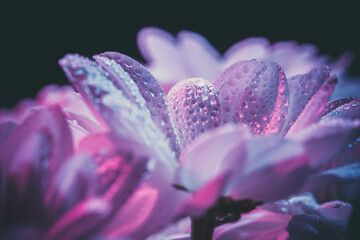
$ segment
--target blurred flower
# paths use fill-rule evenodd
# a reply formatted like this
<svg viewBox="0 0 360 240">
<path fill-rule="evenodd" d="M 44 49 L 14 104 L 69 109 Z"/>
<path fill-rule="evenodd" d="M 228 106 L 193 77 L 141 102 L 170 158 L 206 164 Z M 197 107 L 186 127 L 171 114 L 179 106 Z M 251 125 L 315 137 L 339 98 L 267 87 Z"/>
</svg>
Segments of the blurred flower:
<svg viewBox="0 0 360 240">
<path fill-rule="evenodd" d="M 259 224 L 263 210 L 273 215 L 286 214 L 280 230 L 286 233 L 286 225 L 291 234 L 299 235 L 298 222 L 317 222 L 319 217 L 332 219 L 335 215 L 324 215 L 315 200 L 310 207 L 312 211 L 298 211 L 295 215 L 291 210 L 281 212 L 278 207 L 258 208 L 264 202 L 270 203 L 309 191 L 315 194 L 318 201 L 327 202 L 336 200 L 351 201 L 358 196 L 360 174 L 359 155 L 360 115 L 360 99 L 346 98 L 328 102 L 338 80 L 325 65 L 317 66 L 307 73 L 298 74 L 289 78 L 278 64 L 269 61 L 243 60 L 231 64 L 210 82 L 202 78 L 191 78 L 178 82 L 166 95 L 161 85 L 147 69 L 130 57 L 115 52 L 108 52 L 94 56 L 94 61 L 76 54 L 68 54 L 59 62 L 77 93 L 66 87 L 48 87 L 41 92 L 35 101 L 28 101 L 16 107 L 14 111 L 3 111 L 0 115 L 0 151 L 2 158 L 2 173 L 9 173 L 11 164 L 30 162 L 28 155 L 39 169 L 37 157 L 43 155 L 42 142 L 34 146 L 27 143 L 34 137 L 51 131 L 68 136 L 58 145 L 50 145 L 47 149 L 51 152 L 67 153 L 64 161 L 69 163 L 68 167 L 56 166 L 45 172 L 51 181 L 38 196 L 38 204 L 48 212 L 58 215 L 50 215 L 52 221 L 42 218 L 35 228 L 36 232 L 48 238 L 62 238 L 95 237 L 144 239 L 179 219 L 190 216 L 192 220 L 192 235 L 203 237 L 205 233 L 210 238 L 215 228 L 214 237 L 233 233 L 222 224 L 232 222 L 243 231 L 249 224 Z M 89 189 L 89 193 L 76 198 L 68 208 L 52 207 L 58 203 L 55 189 L 64 182 L 70 186 L 78 182 L 64 177 L 70 169 L 77 176 L 83 172 L 81 161 L 87 166 L 95 165 L 92 171 L 85 173 L 80 188 L 72 187 L 62 195 L 64 199 L 72 196 L 71 192 L 77 193 Z M 187 50 L 174 48 L 168 41 L 160 41 L 155 37 L 153 44 L 165 54 L 185 54 Z M 24 225 L 18 218 L 0 229 L 3 234 L 13 234 L 12 229 L 20 229 L 35 220 L 26 220 Z M 41 116 L 41 109 L 54 109 L 63 126 L 53 125 L 52 115 Z M 185 33 L 184 43 L 198 46 L 203 40 L 190 41 L 194 35 Z M 94 199 L 102 203 L 89 210 L 81 204 Z M 181 62 L 176 65 L 170 64 L 174 73 L 183 74 Z M 346 207 L 336 212 L 335 217 L 342 214 L 348 217 L 351 207 Z M 216 75 L 215 68 L 202 65 L 209 74 Z M 6 203 L 14 197 L 6 193 L 0 197 Z M 282 60 L 281 44 L 274 50 Z M 201 51 L 196 56 L 206 58 L 209 52 Z M 22 174 L 18 174 L 14 179 L 23 184 Z M 170 239 L 189 238 L 185 235 L 174 235 Z M 314 62 L 307 59 L 310 66 L 321 60 L 310 57 Z M 3 189 L 23 189 L 25 188 L 11 185 Z M 234 54 L 248 49 L 240 45 Z M 26 189 L 30 190 L 41 185 L 41 181 Z M 284 52 L 294 48 L 284 44 Z M 213 66 L 222 67 L 222 63 L 217 62 Z M 274 206 L 282 206 L 280 200 Z M 65 145 L 69 150 L 61 150 Z M 81 165 L 78 169 L 72 165 Z"/>
<path fill-rule="evenodd" d="M 317 47 L 311 44 L 298 45 L 295 41 L 279 42 L 271 44 L 268 39 L 261 37 L 251 37 L 238 42 L 226 50 L 222 56 L 202 35 L 188 31 L 182 31 L 178 33 L 176 37 L 161 29 L 153 27 L 148 27 L 141 30 L 138 35 L 138 46 L 141 53 L 147 62 L 146 67 L 153 73 L 155 77 L 162 85 L 165 91 L 169 91 L 172 86 L 183 79 L 194 77 L 201 77 L 213 82 L 222 71 L 229 66 L 237 61 L 249 59 L 255 59 L 259 61 L 272 61 L 277 63 L 281 66 L 288 76 L 291 76 L 308 72 L 317 66 L 325 64 L 329 65 L 333 72 L 340 77 L 340 81 L 333 94 L 332 99 L 347 97 L 360 97 L 360 80 L 350 78 L 346 73 L 346 68 L 351 64 L 353 57 L 351 52 L 347 52 L 331 63 L 329 56 L 317 56 Z"/>
</svg>

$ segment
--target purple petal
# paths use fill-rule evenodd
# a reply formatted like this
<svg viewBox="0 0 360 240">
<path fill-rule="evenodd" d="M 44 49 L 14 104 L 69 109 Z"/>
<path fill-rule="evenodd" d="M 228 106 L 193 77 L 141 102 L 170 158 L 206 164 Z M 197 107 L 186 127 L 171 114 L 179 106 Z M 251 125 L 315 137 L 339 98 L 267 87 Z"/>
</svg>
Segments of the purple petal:
<svg viewBox="0 0 360 240">
<path fill-rule="evenodd" d="M 179 160 L 181 164 L 177 172 L 174 182 L 177 185 L 185 187 L 189 191 L 194 192 L 205 186 L 210 182 L 216 181 L 221 176 L 230 172 L 234 169 L 235 164 L 240 165 L 242 160 L 246 157 L 246 142 L 251 136 L 247 130 L 241 126 L 231 125 L 226 125 L 201 136 L 188 146 L 182 153 Z"/>
<path fill-rule="evenodd" d="M 242 61 L 234 64 L 224 71 L 217 79 L 214 84 L 217 90 L 221 106 L 221 116 L 224 122 L 234 122 L 239 123 L 252 129 L 252 134 L 261 134 L 278 133 L 281 129 L 286 117 L 288 101 L 288 89 L 285 76 L 281 68 L 276 63 L 266 63 L 253 61 Z"/>
<path fill-rule="evenodd" d="M 86 138 L 81 142 L 79 147 L 81 151 L 87 151 L 97 158 L 99 169 L 99 180 L 98 193 L 103 195 L 114 203 L 113 214 L 110 220 L 99 233 L 105 234 L 110 237 L 133 237 L 139 239 L 143 239 L 148 235 L 158 230 L 163 227 L 175 218 L 176 211 L 184 198 L 185 193 L 175 190 L 171 185 L 175 167 L 175 161 L 171 162 L 165 162 L 156 158 L 154 150 L 143 145 L 125 138 L 112 138 L 106 135 L 96 134 Z M 145 166 L 144 167 L 144 163 L 149 163 Z M 151 157 L 150 161 L 147 160 Z"/>
<path fill-rule="evenodd" d="M 186 218 L 181 219 L 158 232 L 145 239 L 148 240 L 157 240 L 161 239 L 174 240 L 176 239 L 181 240 L 190 240 L 191 225 L 191 221 L 190 217 L 186 217 Z"/>
<path fill-rule="evenodd" d="M 169 110 L 166 101 L 166 96 L 161 86 L 147 69 L 133 59 L 125 55 L 114 52 L 107 52 L 94 57 L 98 62 L 112 71 L 114 71 L 119 76 L 119 80 L 126 84 L 129 79 L 123 74 L 124 70 L 129 74 L 130 81 L 134 81 L 139 90 L 140 94 L 144 98 L 147 109 L 150 113 L 153 120 L 167 137 L 172 150 L 179 154 L 179 141 L 175 133 L 174 128 L 171 123 Z M 136 91 L 130 87 L 133 85 L 127 84 L 127 86 L 132 92 Z"/>
<path fill-rule="evenodd" d="M 313 125 L 307 128 L 298 134 L 292 137 L 294 139 L 303 143 L 305 147 L 309 157 L 309 164 L 315 168 L 327 161 L 336 154 L 343 150 L 345 150 L 349 143 L 353 143 L 360 134 L 360 121 L 356 121 L 337 119 L 332 119 L 334 120 L 323 121 Z"/>
<path fill-rule="evenodd" d="M 241 219 L 237 222 L 223 225 L 216 228 L 214 234 L 214 239 L 219 240 L 239 239 L 244 240 L 250 240 L 259 239 L 264 240 L 283 239 L 287 239 L 288 235 L 286 229 L 286 228 L 291 217 L 285 214 L 280 214 L 265 210 L 261 209 L 256 209 L 248 213 L 241 215 Z"/>
<path fill-rule="evenodd" d="M 307 74 L 293 76 L 288 80 L 290 91 L 289 110 L 287 118 L 282 131 L 285 135 L 289 130 L 289 134 L 293 134 L 298 132 L 312 123 L 320 119 L 329 97 L 334 89 L 337 79 L 329 75 L 329 68 L 326 66 L 319 66 Z"/>
<path fill-rule="evenodd" d="M 332 107 L 332 108 L 329 107 L 328 111 L 324 112 L 324 116 L 322 117 L 321 121 L 332 119 L 360 119 L 360 99 L 346 98 L 347 99 L 342 99 L 336 100 L 328 104 L 333 106 Z"/>
<path fill-rule="evenodd" d="M 18 212 L 25 219 L 31 218 L 35 216 L 41 215 L 42 203 L 42 198 L 45 191 L 49 185 L 50 180 L 57 170 L 65 161 L 72 151 L 72 144 L 71 135 L 63 115 L 57 107 L 47 107 L 45 108 L 39 108 L 33 111 L 29 117 L 19 126 L 15 129 L 0 148 L 0 157 L 2 160 L 2 167 L 5 171 L 9 179 L 8 183 L 8 190 L 9 194 L 7 198 L 12 201 L 7 202 L 13 207 L 6 207 L 9 212 L 14 211 Z M 14 218 L 18 217 L 15 213 L 11 213 Z"/>
<path fill-rule="evenodd" d="M 17 126 L 17 124 L 11 121 L 7 121 L 9 122 L 0 123 L 0 147 L 4 141 L 5 142 L 7 138 L 13 131 Z"/>
<path fill-rule="evenodd" d="M 343 98 L 337 99 L 327 103 L 327 104 L 322 114 L 324 116 L 328 115 L 328 114 L 336 109 L 341 106 L 354 100 L 356 99 L 353 97 L 346 97 L 348 98 Z"/>
<path fill-rule="evenodd" d="M 95 185 L 96 176 L 94 163 L 94 159 L 88 155 L 79 154 L 70 158 L 56 173 L 53 177 L 51 184 L 47 191 L 44 199 L 44 203 L 47 209 L 47 214 L 51 220 L 56 219 L 59 215 L 59 214 L 67 211 L 93 193 L 93 189 Z"/>
<path fill-rule="evenodd" d="M 134 82 L 129 78 L 127 82 L 118 81 L 118 77 L 114 75 L 114 73 L 103 68 L 94 62 L 84 57 L 77 55 L 68 55 L 59 61 L 69 79 L 98 117 L 101 120 L 105 121 L 111 130 L 116 134 L 122 136 L 127 136 L 128 139 L 133 139 L 144 142 L 147 146 L 152 146 L 163 161 L 170 161 L 174 159 L 174 155 L 169 148 L 164 135 L 152 120 L 149 111 L 142 111 L 145 107 L 145 101 L 139 93 L 134 94 L 126 87 L 126 83 L 135 85 L 132 89 L 137 90 L 137 88 Z M 125 71 L 124 75 L 128 75 Z"/>
<path fill-rule="evenodd" d="M 107 218 L 111 213 L 111 204 L 105 200 L 101 198 L 91 198 L 83 201 L 79 203 L 73 208 L 58 219 L 53 226 L 49 229 L 45 235 L 45 239 L 78 239 L 86 237 L 89 237 L 89 233 L 93 232 L 97 229 L 104 224 Z"/>
<path fill-rule="evenodd" d="M 289 233 L 290 238 L 296 240 L 311 239 L 328 240 L 332 240 L 345 239 L 346 231 L 346 227 L 342 224 L 333 222 L 323 217 L 312 215 L 308 215 L 302 214 L 304 215 L 296 215 L 291 219 L 287 228 Z"/>
<path fill-rule="evenodd" d="M 233 166 L 235 175 L 232 185 L 232 190 L 229 195 L 234 199 L 239 199 L 250 198 L 254 200 L 267 201 L 274 201 L 288 196 L 300 188 L 310 173 L 305 150 L 302 145 L 294 141 L 272 137 L 259 139 L 257 138 L 250 140 L 247 144 L 247 154 L 246 159 L 237 159 L 242 163 Z"/>
<path fill-rule="evenodd" d="M 167 96 L 167 100 L 169 104 L 170 111 L 172 119 L 177 130 L 177 133 L 180 139 L 181 147 L 183 148 L 190 142 L 202 133 L 217 127 L 221 125 L 220 112 L 220 105 L 212 84 L 206 80 L 199 78 L 191 78 L 183 81 L 175 85 L 170 91 Z"/>
</svg>

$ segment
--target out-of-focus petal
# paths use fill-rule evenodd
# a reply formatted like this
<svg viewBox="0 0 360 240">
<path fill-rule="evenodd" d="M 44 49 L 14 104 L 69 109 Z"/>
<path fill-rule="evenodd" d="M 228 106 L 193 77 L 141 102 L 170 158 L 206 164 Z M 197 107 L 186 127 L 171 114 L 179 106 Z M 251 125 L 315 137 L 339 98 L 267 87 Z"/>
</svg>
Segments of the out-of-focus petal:
<svg viewBox="0 0 360 240">
<path fill-rule="evenodd" d="M 47 209 L 46 214 L 51 221 L 59 217 L 59 213 L 68 211 L 68 210 L 87 197 L 94 193 L 94 189 L 96 180 L 96 175 L 94 159 L 88 155 L 82 154 L 78 154 L 71 157 L 56 173 L 52 178 L 52 180 L 44 198 L 43 203 Z"/>
<path fill-rule="evenodd" d="M 229 195 L 234 199 L 242 199 L 249 198 L 258 201 L 273 201 L 283 198 L 292 194 L 301 187 L 310 172 L 308 164 L 307 155 L 302 145 L 294 141 L 273 137 L 261 138 L 263 139 L 255 138 L 247 142 L 247 154 L 245 159 L 237 159 L 238 163 L 233 166 L 233 175 L 232 189 Z"/>
<path fill-rule="evenodd" d="M 121 82 L 131 80 L 123 74 L 125 70 L 131 79 L 136 85 L 140 94 L 144 98 L 147 109 L 150 113 L 153 120 L 160 130 L 161 129 L 168 139 L 171 148 L 179 156 L 180 147 L 178 139 L 173 126 L 170 120 L 170 114 L 166 100 L 166 96 L 161 86 L 147 69 L 133 59 L 125 55 L 114 52 L 107 52 L 94 57 L 99 63 L 105 66 L 110 70 L 118 74 L 121 78 Z M 135 85 L 127 85 L 131 87 L 130 91 L 137 91 Z"/>
<path fill-rule="evenodd" d="M 9 122 L 0 123 L 0 147 L 4 141 L 6 141 L 7 138 L 11 133 L 17 126 L 17 124 L 11 121 L 7 121 Z"/>
<path fill-rule="evenodd" d="M 322 121 L 317 124 L 314 124 L 304 130 L 298 134 L 291 137 L 291 138 L 303 143 L 309 156 L 309 164 L 313 167 L 317 167 L 327 161 L 336 154 L 345 149 L 349 145 L 347 144 L 354 142 L 360 134 L 360 121 L 356 120 L 356 121 L 337 119 L 332 119 L 334 120 Z"/>
<path fill-rule="evenodd" d="M 33 111 L 29 117 L 19 126 L 14 130 L 0 148 L 0 157 L 2 160 L 2 167 L 9 179 L 6 190 L 9 194 L 6 195 L 8 207 L 5 207 L 10 215 L 10 218 L 15 219 L 19 216 L 12 211 L 18 212 L 27 221 L 32 217 L 43 214 L 41 211 L 42 207 L 42 198 L 45 191 L 49 185 L 50 180 L 58 168 L 62 166 L 66 159 L 72 152 L 72 146 L 71 135 L 63 115 L 58 107 L 43 107 Z M 37 214 L 31 212 L 37 210 Z"/>
<path fill-rule="evenodd" d="M 221 104 L 221 116 L 224 122 L 233 122 L 240 123 L 252 129 L 252 134 L 267 134 L 280 132 L 285 121 L 287 111 L 289 92 L 285 75 L 280 66 L 272 62 L 266 63 L 252 60 L 238 62 L 232 65 L 223 72 L 216 80 L 214 84 Z"/>
<path fill-rule="evenodd" d="M 181 240 L 185 240 L 189 239 L 190 240 L 191 222 L 190 216 L 185 218 L 181 219 L 158 232 L 145 239 L 148 240 L 174 240 L 176 239 Z"/>
<path fill-rule="evenodd" d="M 158 28 L 150 27 L 141 30 L 138 35 L 138 46 L 141 53 L 148 62 L 147 66 L 164 87 L 166 93 L 174 84 L 183 79 L 195 77 L 200 77 L 213 81 L 221 70 L 220 55 L 212 45 L 204 38 L 199 34 L 188 31 L 182 31 L 176 37 Z"/>
<path fill-rule="evenodd" d="M 265 38 L 259 37 L 251 37 L 253 38 L 248 38 L 241 41 L 233 45 L 225 52 L 224 57 L 224 67 L 227 67 L 239 61 L 243 60 L 256 59 L 261 60 L 266 58 L 267 54 L 267 49 L 269 45 L 269 41 Z"/>
<path fill-rule="evenodd" d="M 261 209 L 256 209 L 251 212 L 241 215 L 241 219 L 235 223 L 230 223 L 216 228 L 214 234 L 214 239 L 219 240 L 239 239 L 246 240 L 283 240 L 287 239 L 288 235 L 286 228 L 291 217 L 286 214 L 281 214 Z"/>
<path fill-rule="evenodd" d="M 171 116 L 179 137 L 182 149 L 184 148 L 192 141 L 201 134 L 217 127 L 221 125 L 220 108 L 220 103 L 214 89 L 213 84 L 202 78 L 190 78 L 182 81 L 176 84 L 169 92 L 167 96 L 167 100 L 169 104 Z"/>
<path fill-rule="evenodd" d="M 181 165 L 176 174 L 174 181 L 175 184 L 183 187 L 192 192 L 198 190 L 207 183 L 216 179 L 217 177 L 230 172 L 234 169 L 235 165 L 241 165 L 246 157 L 246 142 L 251 136 L 247 129 L 243 127 L 234 125 L 226 125 L 211 132 L 204 134 L 194 141 L 182 154 L 179 160 Z"/>
<path fill-rule="evenodd" d="M 74 207 L 58 219 L 45 235 L 45 239 L 68 239 L 70 240 L 84 238 L 90 233 L 93 232 L 103 225 L 108 217 L 111 213 L 112 205 L 103 198 L 89 198 L 79 203 Z"/>
<path fill-rule="evenodd" d="M 333 90 L 336 83 L 336 78 L 329 76 L 329 68 L 326 66 L 319 66 L 308 73 L 291 77 L 288 80 L 290 90 L 289 109 L 286 121 L 282 130 L 283 134 L 293 134 L 298 132 L 312 123 L 320 119 L 329 97 Z"/>
<path fill-rule="evenodd" d="M 346 229 L 344 225 L 331 221 L 324 217 L 313 215 L 308 215 L 304 214 L 302 215 L 296 215 L 291 219 L 287 228 L 289 233 L 290 238 L 294 240 L 312 239 L 327 240 L 338 240 L 342 239 L 342 240 L 346 239 Z"/>
<path fill-rule="evenodd" d="M 25 99 L 18 103 L 12 110 L 1 108 L 0 109 L 0 123 L 11 121 L 18 124 L 22 123 L 31 113 L 33 108 L 37 107 L 39 105 L 33 100 L 29 99 Z"/>
<path fill-rule="evenodd" d="M 116 198 L 111 197 L 109 200 L 114 201 L 113 215 L 111 219 L 98 234 L 106 234 L 111 237 L 128 237 L 137 239 L 141 239 L 163 227 L 171 221 L 175 220 L 175 215 L 186 194 L 173 188 L 171 184 L 175 168 L 174 164 L 168 164 L 156 158 L 156 154 L 153 149 L 125 138 L 113 137 L 102 134 L 97 134 L 85 138 L 80 144 L 80 150 L 89 152 L 97 158 L 99 169 L 99 193 L 105 194 L 105 197 L 113 194 L 112 192 L 118 193 Z M 133 173 L 127 181 L 120 182 L 115 179 L 124 179 L 130 166 L 126 165 L 126 159 L 134 161 L 133 165 L 130 169 Z M 144 167 L 140 164 L 146 159 L 150 160 L 147 165 L 148 173 L 141 179 L 139 174 Z M 135 187 L 139 179 L 144 181 L 135 190 L 128 189 Z M 123 196 L 123 200 L 129 197 L 125 204 L 123 201 L 118 202 L 119 196 Z M 114 169 L 111 167 L 116 166 L 120 167 Z M 123 204 L 121 208 L 118 207 Z"/>
<path fill-rule="evenodd" d="M 174 155 L 165 139 L 165 136 L 152 120 L 149 111 L 144 111 L 145 105 L 145 101 L 142 97 L 139 92 L 132 92 L 126 84 L 135 85 L 135 89 L 137 89 L 135 83 L 131 80 L 125 71 L 123 75 L 130 79 L 126 82 L 119 81 L 119 76 L 112 71 L 108 71 L 96 63 L 84 57 L 77 55 L 68 55 L 59 61 L 70 81 L 84 98 L 97 116 L 100 121 L 105 121 L 108 126 L 116 135 L 125 136 L 129 139 L 138 140 L 145 143 L 148 146 L 152 146 L 161 160 L 168 162 L 174 160 Z"/>
</svg>

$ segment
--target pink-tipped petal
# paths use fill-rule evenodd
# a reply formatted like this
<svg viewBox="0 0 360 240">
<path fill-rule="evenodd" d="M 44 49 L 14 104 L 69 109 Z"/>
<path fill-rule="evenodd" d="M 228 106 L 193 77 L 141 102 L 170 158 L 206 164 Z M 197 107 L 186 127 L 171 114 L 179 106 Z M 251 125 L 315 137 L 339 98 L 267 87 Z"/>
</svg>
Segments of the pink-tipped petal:
<svg viewBox="0 0 360 240">
<path fill-rule="evenodd" d="M 207 80 L 200 78 L 194 78 L 190 79 L 184 80 L 174 86 L 167 95 L 167 102 L 168 100 L 172 120 L 176 128 L 178 136 L 179 136 L 182 149 L 198 136 L 205 132 L 221 125 L 220 110 L 220 104 L 214 89 L 214 86 Z"/>
<path fill-rule="evenodd" d="M 68 211 L 79 202 L 94 193 L 93 187 L 95 187 L 96 175 L 94 159 L 88 155 L 82 154 L 78 154 L 71 157 L 56 173 L 53 177 L 43 201 L 47 209 L 46 213 L 50 220 L 56 219 L 56 217 L 59 217 L 59 213 Z"/>
<path fill-rule="evenodd" d="M 286 118 L 288 102 L 288 90 L 286 78 L 281 67 L 274 63 L 265 63 L 252 60 L 250 61 L 242 61 L 234 64 L 224 71 L 217 79 L 214 84 L 217 89 L 217 93 L 222 107 L 221 112 L 221 116 L 224 122 L 235 122 L 246 126 L 252 129 L 252 133 L 261 135 L 280 132 Z"/>
<path fill-rule="evenodd" d="M 226 125 L 201 136 L 192 143 L 182 154 L 179 160 L 181 164 L 179 170 L 178 168 L 174 182 L 175 184 L 183 187 L 192 192 L 194 192 L 207 185 L 207 183 L 215 181 L 219 176 L 230 173 L 234 169 L 237 164 L 241 164 L 242 160 L 246 158 L 246 142 L 251 136 L 247 129 L 240 126 L 232 125 Z M 220 190 L 225 191 L 222 187 Z"/>
<path fill-rule="evenodd" d="M 281 132 L 285 134 L 289 131 L 290 135 L 298 132 L 312 123 L 320 119 L 329 97 L 333 90 L 337 79 L 329 75 L 329 68 L 326 66 L 318 66 L 310 72 L 306 74 L 293 76 L 288 81 L 290 90 L 289 109 L 286 121 Z"/>
<path fill-rule="evenodd" d="M 303 185 L 310 172 L 308 165 L 306 153 L 302 145 L 294 141 L 272 137 L 250 140 L 247 144 L 247 155 L 242 164 L 237 164 L 231 191 L 229 194 L 233 199 L 241 199 L 250 198 L 257 201 L 273 201 L 283 198 L 292 194 Z"/>
<path fill-rule="evenodd" d="M 302 143 L 305 147 L 309 157 L 309 163 L 311 167 L 316 168 L 322 164 L 327 161 L 336 154 L 344 150 L 359 137 L 360 133 L 360 120 L 355 121 L 338 119 L 332 119 L 334 120 L 323 121 L 312 125 L 304 130 L 298 134 L 293 136 L 292 138 Z"/>
<path fill-rule="evenodd" d="M 53 240 L 62 239 L 75 239 L 86 238 L 90 232 L 93 232 L 103 225 L 108 217 L 111 213 L 112 205 L 104 199 L 100 198 L 89 198 L 79 203 L 69 211 L 59 218 L 49 230 L 45 233 L 45 239 L 55 239 Z"/>
<path fill-rule="evenodd" d="M 139 140 L 143 142 L 147 145 L 153 147 L 162 160 L 167 161 L 174 159 L 174 155 L 167 144 L 165 136 L 152 120 L 149 111 L 142 111 L 145 107 L 145 101 L 138 92 L 133 94 L 126 84 L 130 84 L 131 79 L 126 82 L 119 81 L 119 77 L 113 72 L 84 57 L 76 55 L 68 55 L 59 61 L 70 81 L 84 98 L 97 116 L 100 121 L 104 121 L 114 133 L 121 136 L 125 136 L 129 139 Z M 125 71 L 124 75 L 128 75 Z"/>
<path fill-rule="evenodd" d="M 166 102 L 166 96 L 161 86 L 148 70 L 135 60 L 125 55 L 114 52 L 107 52 L 94 57 L 100 64 L 104 65 L 116 73 L 122 82 L 133 81 L 136 85 L 139 92 L 144 99 L 146 108 L 144 111 L 149 111 L 153 120 L 160 130 L 161 129 L 168 139 L 171 149 L 179 155 L 180 146 L 177 136 L 170 120 L 170 115 L 167 103 Z M 127 83 L 128 88 L 133 92 L 137 91 L 135 87 L 131 83 Z M 124 75 L 124 71 L 128 73 L 129 77 Z"/>
</svg>

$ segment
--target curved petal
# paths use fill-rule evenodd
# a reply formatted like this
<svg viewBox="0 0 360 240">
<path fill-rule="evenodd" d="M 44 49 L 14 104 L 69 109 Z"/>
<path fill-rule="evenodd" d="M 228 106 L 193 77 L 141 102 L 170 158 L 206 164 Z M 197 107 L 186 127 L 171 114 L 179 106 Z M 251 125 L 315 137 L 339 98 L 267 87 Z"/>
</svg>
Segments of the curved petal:
<svg viewBox="0 0 360 240">
<path fill-rule="evenodd" d="M 246 214 L 242 214 L 241 218 L 238 222 L 234 223 L 230 223 L 216 228 L 214 234 L 214 239 L 219 240 L 237 239 L 248 240 L 283 240 L 287 239 L 288 235 L 286 228 L 291 217 L 291 216 L 285 214 L 281 214 L 268 211 L 261 209 L 256 209 Z"/>
<path fill-rule="evenodd" d="M 80 149 L 91 153 L 92 155 L 97 156 L 99 168 L 99 183 L 98 192 L 104 194 L 104 196 L 114 203 L 113 214 L 110 221 L 100 230 L 99 234 L 105 234 L 110 237 L 127 237 L 141 239 L 163 227 L 175 218 L 176 211 L 183 200 L 186 194 L 183 192 L 175 190 L 170 184 L 174 173 L 175 165 L 166 164 L 162 161 L 156 158 L 156 154 L 153 149 L 125 138 L 121 138 L 102 134 L 88 136 L 80 144 Z M 142 171 L 146 167 L 149 172 L 143 176 Z M 140 165 L 147 159 L 149 159 L 147 166 Z M 141 185 L 137 186 L 140 180 L 142 180 Z M 126 162 L 131 161 L 131 166 Z M 125 180 L 119 183 L 119 179 Z"/>
<path fill-rule="evenodd" d="M 344 98 L 346 99 L 340 99 L 333 101 L 328 104 L 328 107 L 324 113 L 322 118 L 321 121 L 332 119 L 360 119 L 360 99 L 348 98 Z"/>
<path fill-rule="evenodd" d="M 355 121 L 338 119 L 332 119 L 334 120 L 322 121 L 317 124 L 314 124 L 304 130 L 298 134 L 291 137 L 292 138 L 303 143 L 309 156 L 309 163 L 313 168 L 317 168 L 322 164 L 327 161 L 336 154 L 344 150 L 348 147 L 348 144 L 352 143 L 359 137 L 360 133 L 360 120 Z"/>
<path fill-rule="evenodd" d="M 294 141 L 290 141 L 275 137 L 269 137 L 265 138 L 254 138 L 247 142 L 247 155 L 243 162 L 234 166 L 232 187 L 229 195 L 234 199 L 242 199 L 249 198 L 254 200 L 267 201 L 274 201 L 288 196 L 293 193 L 302 186 L 310 172 L 308 164 L 307 155 L 302 145 Z"/>
<path fill-rule="evenodd" d="M 237 62 L 224 71 L 217 79 L 214 84 L 216 88 L 222 108 L 221 112 L 221 116 L 224 122 L 237 122 L 249 127 L 253 134 L 260 134 L 279 133 L 285 121 L 288 103 L 288 90 L 286 78 L 280 66 L 272 62 L 266 63 L 252 60 Z"/>
<path fill-rule="evenodd" d="M 214 87 L 211 83 L 204 79 L 198 78 L 190 78 L 182 81 L 175 85 L 170 91 L 167 96 L 167 102 L 168 100 L 172 120 L 176 128 L 176 132 L 179 136 L 182 149 L 186 147 L 189 143 L 202 133 L 215 128 L 221 125 L 220 110 L 220 104 L 214 89 Z"/>
<path fill-rule="evenodd" d="M 5 142 L 8 137 L 18 125 L 15 123 L 11 121 L 7 121 L 7 122 L 0 123 L 0 146 Z"/>
<path fill-rule="evenodd" d="M 0 146 L 0 157 L 2 160 L 2 168 L 6 176 L 1 176 L 7 178 L 5 193 L 6 201 L 2 207 L 6 208 L 5 218 L 9 218 L 8 221 L 20 219 L 40 221 L 43 213 L 42 201 L 44 193 L 49 185 L 52 177 L 63 164 L 72 151 L 71 135 L 61 111 L 56 107 L 44 107 L 33 111 L 31 114 L 21 125 L 14 129 L 4 144 Z"/>
<path fill-rule="evenodd" d="M 336 83 L 336 78 L 329 75 L 329 68 L 326 66 L 319 66 L 307 74 L 292 76 L 288 81 L 290 90 L 289 111 L 282 131 L 284 135 L 287 131 L 289 135 L 299 132 L 302 129 L 321 118 L 321 115 L 327 103 L 329 97 L 333 90 Z"/>
<path fill-rule="evenodd" d="M 166 100 L 166 96 L 161 86 L 147 69 L 133 59 L 120 53 L 111 52 L 107 52 L 94 57 L 100 64 L 104 65 L 116 73 L 120 77 L 120 81 L 132 81 L 136 84 L 127 84 L 128 88 L 133 92 L 137 92 L 136 85 L 140 94 L 145 101 L 146 108 L 150 113 L 153 120 L 160 130 L 161 129 L 168 140 L 171 148 L 178 156 L 180 148 L 178 139 L 173 126 L 170 120 L 170 114 Z M 131 79 L 124 75 L 124 71 L 126 71 Z"/>
<path fill-rule="evenodd" d="M 122 136 L 128 136 L 126 138 L 144 142 L 147 145 L 153 147 L 160 159 L 166 162 L 174 160 L 174 155 L 167 144 L 165 136 L 152 120 L 149 111 L 144 111 L 145 105 L 145 101 L 139 93 L 130 91 L 127 84 L 134 85 L 136 89 L 135 83 L 130 79 L 124 82 L 113 72 L 103 68 L 94 62 L 84 57 L 77 55 L 68 55 L 59 61 L 70 81 L 84 98 L 89 106 L 98 117 L 100 121 L 104 121 L 115 134 Z M 124 71 L 124 77 L 129 78 L 128 74 Z"/>
<path fill-rule="evenodd" d="M 185 218 L 181 219 L 158 232 L 146 238 L 146 240 L 176 240 L 174 239 L 183 240 L 190 240 L 191 222 L 190 216 Z"/>
</svg>

